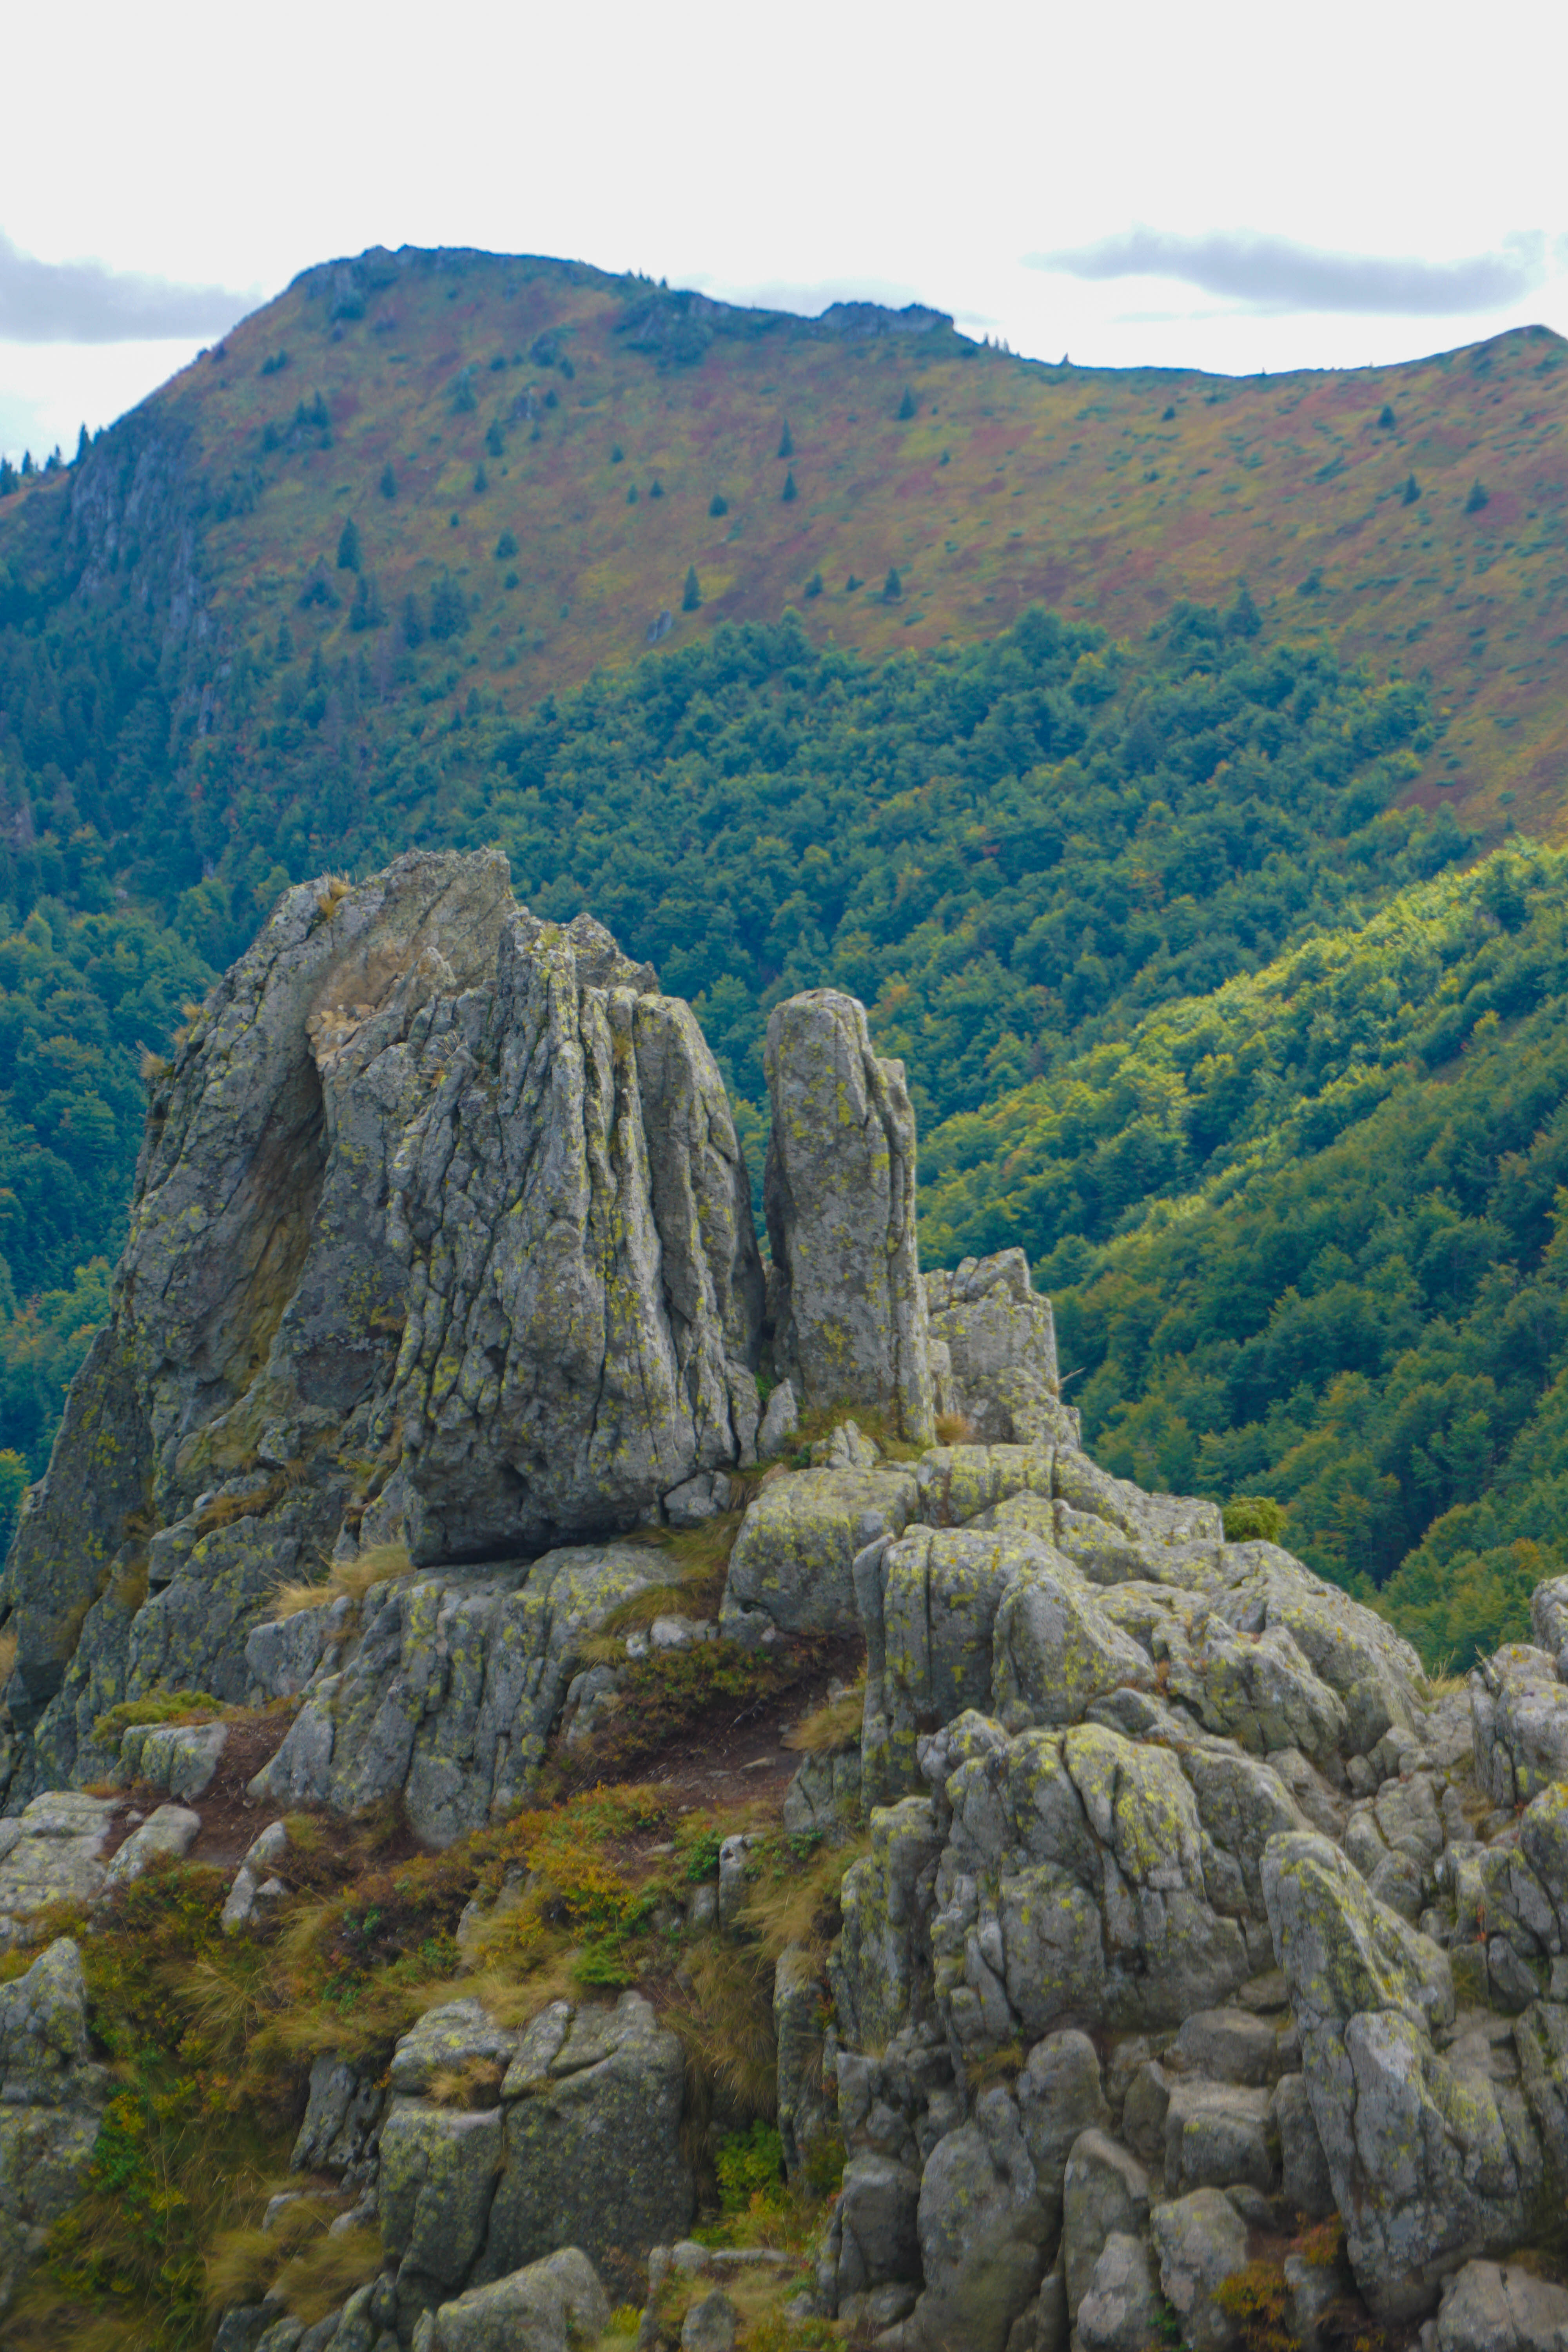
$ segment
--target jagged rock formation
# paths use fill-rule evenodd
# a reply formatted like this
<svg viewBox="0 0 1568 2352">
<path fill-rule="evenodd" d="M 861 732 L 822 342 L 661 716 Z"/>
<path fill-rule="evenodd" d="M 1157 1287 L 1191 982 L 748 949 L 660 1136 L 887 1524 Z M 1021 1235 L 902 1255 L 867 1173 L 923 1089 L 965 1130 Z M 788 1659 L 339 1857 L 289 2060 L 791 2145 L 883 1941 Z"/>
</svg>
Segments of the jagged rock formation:
<svg viewBox="0 0 1568 2352">
<path fill-rule="evenodd" d="M 771 1310 L 765 1313 L 743 1168 L 717 1076 L 693 1021 L 587 920 L 550 931 L 512 906 L 497 860 L 408 859 L 358 892 L 295 892 L 214 998 L 156 1095 L 113 1324 L 90 1356 L 5 1572 L 18 1657 L 0 1902 L 8 1937 L 64 1887 L 90 1899 L 184 1837 L 223 1749 L 224 1726 L 132 1730 L 126 1753 L 171 1799 L 105 1864 L 111 1798 L 33 1790 L 107 1769 L 90 1724 L 123 1691 L 182 1684 L 294 1710 L 255 1800 L 353 1813 L 393 1795 L 433 1845 L 514 1810 L 563 1718 L 615 1704 L 617 1669 L 581 1645 L 656 1569 L 625 1537 L 639 1518 L 700 1525 L 752 1455 L 763 1361 L 813 1405 L 862 1410 L 751 1481 L 716 1630 L 742 1643 L 863 1639 L 868 1665 L 858 1745 L 803 1764 L 784 1818 L 831 1838 L 864 1821 L 826 1971 L 796 1945 L 775 1972 L 779 2113 L 792 2179 L 838 2137 L 847 2164 L 815 2252 L 810 2307 L 896 2352 L 1132 2352 L 1177 2333 L 1192 2352 L 1231 2352 L 1241 2339 L 1226 2286 L 1254 2248 L 1337 2213 L 1343 2239 L 1303 2238 L 1279 2274 L 1298 2341 L 1315 2346 L 1348 2294 L 1437 2351 L 1561 2342 L 1566 2299 L 1515 2267 L 1568 2198 L 1568 1579 L 1537 1592 L 1534 1633 L 1440 1694 L 1391 1627 L 1269 1542 L 1228 1542 L 1213 1502 L 1145 1493 L 1092 1463 L 1058 1392 L 1051 1315 L 1016 1251 L 921 1280 L 913 1245 L 913 1132 L 897 1070 L 871 1056 L 860 1008 L 825 991 L 777 1009 L 772 1028 Z M 385 2266 L 319 2337 L 346 2352 L 390 2336 L 424 2352 L 558 2340 L 602 2319 L 598 2278 L 650 2264 L 643 2352 L 663 2352 L 670 2283 L 700 2282 L 682 2340 L 726 2341 L 736 2318 L 714 2258 L 679 2241 L 694 2212 L 681 2047 L 632 1992 L 613 2008 L 555 2002 L 519 2031 L 468 1999 L 428 2012 L 397 2046 L 385 2084 L 321 2059 L 294 2162 L 337 2178 L 380 2231 Z M 0 2039 L 54 2034 L 14 2005 L 47 1960 L 68 2095 L 52 2108 L 24 2051 L 25 2125 L 0 2131 L 0 2256 L 24 2259 L 39 2217 L 16 2182 L 29 2130 L 68 2196 L 95 2089 L 59 1945 L 0 1999 Z M 668 1931 L 742 1934 L 746 1837 L 733 1836 Z M 247 1853 L 225 1925 L 260 1933 L 288 1824 L 272 1821 Z M 316 1548 L 365 1570 L 359 1587 L 268 1600 Z M 258 2305 L 232 2339 L 296 2352 Z M 671 1617 L 637 1639 L 689 1644 L 716 1631 Z M 436 2083 L 477 2068 L 478 2104 L 446 2105 Z M 972 1442 L 931 1444 L 939 1405 Z"/>
<path fill-rule="evenodd" d="M 101 2113 L 112 2088 L 108 2072 L 89 2057 L 86 1995 L 79 1947 L 63 1937 L 49 1945 L 24 1976 L 0 1989 L 0 2321 L 9 2310 L 21 2273 L 37 2252 L 50 2226 L 74 2201 L 95 2146 Z"/>
<path fill-rule="evenodd" d="M 278 1582 L 371 1539 L 403 1541 L 418 1562 L 529 1558 L 555 1541 L 628 1528 L 692 1480 L 752 1457 L 763 1297 L 745 1172 L 719 1075 L 691 1015 L 585 916 L 561 930 L 512 904 L 503 858 L 410 856 L 358 889 L 307 885 L 288 892 L 258 941 L 216 988 L 153 1097 L 113 1318 L 76 1382 L 47 1476 L 26 1507 L 5 1574 L 6 1620 L 19 1644 L 6 1698 L 26 1749 L 13 1759 L 12 1808 L 37 1784 L 90 1778 L 113 1763 L 92 1745 L 91 1725 L 114 1700 L 161 1685 L 245 1696 L 244 1643 Z"/>
<path fill-rule="evenodd" d="M 895 1434 L 925 1444 L 934 1434 L 926 1301 L 917 1261 L 914 1120 L 900 1064 L 882 1062 L 871 1053 L 864 1008 L 847 995 L 822 989 L 786 1001 L 770 1014 L 765 1055 L 773 1118 L 765 1172 L 765 1202 L 774 1272 L 773 1310 L 774 1366 L 797 1387 L 807 1407 L 841 1403 L 882 1408 L 892 1416 Z"/>
</svg>

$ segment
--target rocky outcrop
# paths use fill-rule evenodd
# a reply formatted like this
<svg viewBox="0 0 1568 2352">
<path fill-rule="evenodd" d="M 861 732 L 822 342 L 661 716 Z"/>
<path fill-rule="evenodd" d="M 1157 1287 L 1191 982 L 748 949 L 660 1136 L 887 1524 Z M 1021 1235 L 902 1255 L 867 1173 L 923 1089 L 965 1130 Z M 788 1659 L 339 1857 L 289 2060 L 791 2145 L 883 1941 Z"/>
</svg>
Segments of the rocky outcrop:
<svg viewBox="0 0 1568 2352">
<path fill-rule="evenodd" d="M 837 992 L 819 990 L 788 1000 L 770 1014 L 765 1055 L 773 1119 L 765 1173 L 765 1201 L 774 1273 L 771 1308 L 774 1368 L 795 1385 L 806 1407 L 869 1405 L 888 1412 L 896 1435 L 929 1444 L 934 1433 L 927 1308 L 917 1257 L 914 1120 L 900 1064 L 878 1060 L 871 1051 L 863 1006 Z"/>
<path fill-rule="evenodd" d="M 63 1937 L 48 1946 L 23 1976 L 0 1988 L 0 2320 L 9 2309 L 21 2274 L 41 2249 L 50 2225 L 65 2212 L 79 2192 L 111 2086 L 107 2070 L 92 2063 L 89 2053 L 86 1992 L 79 1948 Z"/>
<path fill-rule="evenodd" d="M 246 1696 L 245 1644 L 275 1587 L 366 1542 L 401 1541 L 421 1564 L 514 1560 L 661 1516 L 662 1497 L 753 1455 L 763 1294 L 744 1167 L 719 1075 L 691 1014 L 585 916 L 565 929 L 542 924 L 511 901 L 503 858 L 409 856 L 359 888 L 320 883 L 289 890 L 255 946 L 215 988 L 153 1096 L 113 1316 L 75 1384 L 47 1478 L 27 1501 L 5 1573 L 3 1604 L 18 1649 L 6 1699 L 25 1748 L 12 1758 L 12 1808 L 37 1785 L 94 1778 L 110 1768 L 91 1725 L 119 1697 L 163 1686 Z"/>
<path fill-rule="evenodd" d="M 744 1509 L 718 1612 L 616 1633 L 640 1658 L 724 1637 L 833 1654 L 835 1712 L 784 1803 L 790 1834 L 831 1842 L 863 1825 L 831 1950 L 792 1945 L 772 1983 L 783 2157 L 797 2186 L 843 2145 L 844 2179 L 812 2251 L 806 2315 L 897 2352 L 1129 2352 L 1176 2332 L 1190 2352 L 1234 2352 L 1240 2328 L 1230 2283 L 1256 2248 L 1302 2346 L 1327 2343 L 1351 2296 L 1429 2347 L 1555 2340 L 1559 2305 L 1515 2266 L 1568 2196 L 1568 1579 L 1536 1594 L 1533 1632 L 1439 1696 L 1393 1628 L 1271 1542 L 1228 1543 L 1213 1500 L 1148 1493 L 1092 1462 L 1059 1395 L 1051 1315 L 1016 1251 L 921 1279 L 914 1244 L 913 1126 L 898 1067 L 878 1062 L 854 1001 L 823 991 L 777 1007 L 769 1030 L 771 1294 L 765 1313 L 744 1170 L 717 1075 L 691 1017 L 589 920 L 547 928 L 513 905 L 498 859 L 408 858 L 370 885 L 290 892 L 158 1081 L 113 1321 L 78 1377 L 47 1480 L 28 1501 L 5 1574 L 15 1735 L 0 1850 L 0 1934 L 24 1939 L 49 1900 L 112 1905 L 119 1884 L 194 1838 L 231 1734 L 222 1720 L 133 1727 L 106 1754 L 94 1726 L 122 1694 L 178 1688 L 288 1712 L 287 1735 L 249 1790 L 262 1812 L 223 1916 L 230 1934 L 264 1935 L 286 1888 L 293 1808 L 357 1814 L 390 1801 L 437 1847 L 519 1810 L 551 1738 L 580 1738 L 618 1698 L 614 1612 L 668 1571 L 636 1534 Z M 681 2237 L 695 2215 L 684 2052 L 645 1998 L 552 2003 L 522 2027 L 490 2015 L 479 1974 L 401 2040 L 384 2075 L 319 2060 L 293 2160 L 379 2231 L 384 2265 L 310 2349 L 564 2343 L 651 2264 L 644 2352 L 664 2343 L 673 2279 L 688 2346 L 728 2343 L 742 2326 L 740 2274 Z M 73 1946 L 57 1945 L 1 1997 L 0 2254 L 16 2268 L 77 2178 L 99 2100 Z M 737 1828 L 690 1896 L 662 1896 L 661 1934 L 746 1937 L 752 1833 Z M 44 1788 L 118 1769 L 167 1797 L 110 1858 L 116 1800 Z M 458 1947 L 476 1968 L 527 1894 L 519 1862 L 458 1923 Z M 220 2338 L 291 2352 L 259 2305 Z M 865 1643 L 858 1741 L 842 1704 Z M 756 1465 L 761 1370 L 776 1382 Z"/>
</svg>

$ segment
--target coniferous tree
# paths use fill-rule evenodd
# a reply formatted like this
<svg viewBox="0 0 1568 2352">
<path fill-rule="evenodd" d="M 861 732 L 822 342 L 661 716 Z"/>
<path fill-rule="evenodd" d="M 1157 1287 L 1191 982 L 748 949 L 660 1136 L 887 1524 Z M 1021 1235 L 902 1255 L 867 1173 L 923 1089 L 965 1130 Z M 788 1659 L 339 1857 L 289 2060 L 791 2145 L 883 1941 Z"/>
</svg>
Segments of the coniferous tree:
<svg viewBox="0 0 1568 2352">
<path fill-rule="evenodd" d="M 487 431 L 485 446 L 489 455 L 498 460 L 504 453 L 504 443 L 499 418 L 492 420 Z"/>
<path fill-rule="evenodd" d="M 728 501 L 721 493 L 715 492 L 710 499 L 709 512 L 710 518 L 717 519 L 726 515 L 728 511 Z"/>
<path fill-rule="evenodd" d="M 1421 495 L 1420 488 L 1413 472 L 1408 477 L 1404 486 L 1401 495 L 1401 503 L 1407 506 L 1415 502 Z"/>
<path fill-rule="evenodd" d="M 345 519 L 338 544 L 337 556 L 337 568 L 359 572 L 361 565 L 361 552 L 359 534 L 354 518 L 351 516 Z"/>
<path fill-rule="evenodd" d="M 900 601 L 902 594 L 901 580 L 897 567 L 889 567 L 883 590 L 883 600 L 888 603 Z"/>
<path fill-rule="evenodd" d="M 792 457 L 794 453 L 794 444 L 790 425 L 787 420 L 784 424 L 777 455 L 778 458 L 786 460 Z"/>
<path fill-rule="evenodd" d="M 1473 482 L 1465 502 L 1465 512 L 1475 513 L 1485 508 L 1489 502 L 1489 493 L 1479 478 Z"/>
<path fill-rule="evenodd" d="M 680 608 L 685 612 L 693 612 L 700 608 L 702 602 L 699 580 L 695 566 L 689 567 L 685 581 Z"/>
<path fill-rule="evenodd" d="M 782 502 L 794 502 L 798 495 L 792 468 L 786 475 L 786 478 L 780 495 Z"/>
<path fill-rule="evenodd" d="M 898 416 L 900 421 L 906 421 L 914 417 L 917 413 L 917 405 L 911 389 L 905 387 L 898 410 Z"/>
<path fill-rule="evenodd" d="M 472 488 L 475 495 L 483 495 L 489 488 L 488 475 L 481 462 L 476 468 Z"/>
<path fill-rule="evenodd" d="M 74 462 L 79 464 L 88 454 L 90 447 L 90 439 L 84 421 L 79 427 L 79 441 Z"/>
<path fill-rule="evenodd" d="M 380 490 L 382 495 L 388 499 L 395 499 L 397 492 L 397 485 L 395 474 L 392 465 L 389 460 L 384 466 L 380 479 Z"/>
</svg>

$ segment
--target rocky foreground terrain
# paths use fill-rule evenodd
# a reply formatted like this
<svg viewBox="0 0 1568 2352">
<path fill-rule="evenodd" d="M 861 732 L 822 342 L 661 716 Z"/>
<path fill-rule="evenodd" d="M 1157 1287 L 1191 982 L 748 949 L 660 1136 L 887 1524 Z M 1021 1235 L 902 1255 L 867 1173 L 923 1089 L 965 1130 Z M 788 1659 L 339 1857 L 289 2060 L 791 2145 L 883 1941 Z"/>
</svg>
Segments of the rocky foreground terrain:
<svg viewBox="0 0 1568 2352">
<path fill-rule="evenodd" d="M 913 1122 L 899 1066 L 877 1061 L 853 1001 L 818 991 L 773 1013 L 765 1269 L 725 1091 L 693 1015 L 587 918 L 553 929 L 513 904 L 500 859 L 409 856 L 370 883 L 296 887 L 156 1075 L 114 1315 L 77 1381 L 47 1476 L 28 1500 L 5 1574 L 5 1817 L 0 1822 L 0 2295 L 22 2318 L 81 2200 L 101 2189 L 117 2046 L 93 1952 L 225 1860 L 220 1944 L 284 1979 L 301 1950 L 308 1855 L 375 1817 L 462 1896 L 456 1976 L 426 1983 L 378 2047 L 358 2029 L 299 2063 L 289 2171 L 257 2200 L 255 2291 L 209 2297 L 221 2352 L 553 2352 L 598 2341 L 702 2352 L 847 2342 L 932 2352 L 1097 2352 L 1357 2345 L 1508 2352 L 1568 2342 L 1568 1582 L 1537 1591 L 1535 1636 L 1441 1690 L 1386 1623 L 1207 1502 L 1146 1494 L 1096 1467 L 1059 1393 L 1051 1317 L 1017 1251 L 921 1276 L 915 1243 Z M 742 1723 L 784 1690 L 765 1753 L 738 1764 L 714 1724 L 706 1794 L 757 1768 L 756 1802 L 616 1860 L 666 1958 L 546 1975 L 530 1959 L 552 1803 L 682 1675 L 739 1661 Z M 711 2141 L 728 2062 L 697 2065 L 670 1991 L 727 1951 L 764 1971 L 765 2086 L 782 2176 L 715 2227 Z M 307 2211 L 360 2267 L 325 2313 L 300 2305 L 285 2256 Z M 795 1934 L 767 1942 L 760 1885 L 809 1880 Z M 773 1770 L 805 1659 L 829 1697 Z M 520 1820 L 534 1859 L 460 1874 Z M 674 1806 L 679 1772 L 655 1751 L 649 1806 Z"/>
</svg>

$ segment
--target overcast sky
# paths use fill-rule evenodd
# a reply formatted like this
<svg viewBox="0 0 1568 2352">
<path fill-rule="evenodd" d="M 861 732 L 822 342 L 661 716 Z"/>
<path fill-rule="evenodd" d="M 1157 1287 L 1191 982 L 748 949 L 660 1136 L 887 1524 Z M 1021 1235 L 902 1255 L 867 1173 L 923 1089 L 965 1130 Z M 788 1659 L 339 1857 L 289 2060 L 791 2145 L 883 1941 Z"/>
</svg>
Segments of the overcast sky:
<svg viewBox="0 0 1568 2352">
<path fill-rule="evenodd" d="M 965 8 L 866 0 L 673 0 L 493 7 L 279 0 L 246 11 L 180 0 L 77 0 L 61 74 L 8 75 L 0 163 L 0 450 L 43 452 L 112 418 L 304 266 L 374 244 L 458 244 L 575 257 L 744 299 L 812 310 L 845 295 L 929 302 L 1028 354 L 1084 363 L 1195 365 L 1227 373 L 1377 362 L 1455 346 L 1513 323 L 1540 320 L 1568 332 L 1568 222 L 1559 115 L 1566 37 L 1559 8 L 1497 0 L 1487 9 L 1321 0 L 1310 11 L 1223 0 L 1093 7 L 1079 0 L 969 0 Z"/>
</svg>

